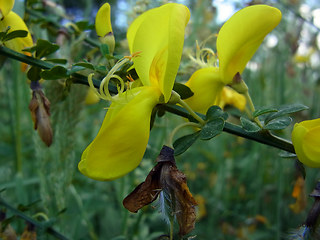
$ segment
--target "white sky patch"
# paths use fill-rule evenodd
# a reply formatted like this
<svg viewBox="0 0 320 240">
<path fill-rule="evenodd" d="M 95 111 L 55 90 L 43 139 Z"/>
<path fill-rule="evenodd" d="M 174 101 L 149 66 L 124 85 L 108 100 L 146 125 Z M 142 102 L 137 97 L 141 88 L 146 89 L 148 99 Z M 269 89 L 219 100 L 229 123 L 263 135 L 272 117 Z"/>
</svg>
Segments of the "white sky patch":
<svg viewBox="0 0 320 240">
<path fill-rule="evenodd" d="M 320 8 L 318 8 L 312 11 L 312 15 L 314 19 L 313 20 L 313 24 L 319 28 L 320 28 Z"/>
<path fill-rule="evenodd" d="M 217 23 L 220 24 L 228 20 L 237 10 L 236 8 L 235 10 L 235 6 L 234 2 L 230 1 L 220 0 L 213 0 L 211 5 L 217 8 Z"/>
<path fill-rule="evenodd" d="M 127 22 L 127 18 L 126 11 L 128 11 L 129 6 L 127 2 L 128 1 L 122 0 L 118 0 L 117 3 L 118 10 L 116 14 L 115 23 L 118 27 L 122 28 L 126 28 L 128 27 Z"/>
<path fill-rule="evenodd" d="M 269 48 L 273 48 L 278 44 L 278 40 L 277 36 L 273 34 L 268 34 L 270 35 L 267 35 L 265 42 L 267 47 Z"/>
<path fill-rule="evenodd" d="M 251 70 L 253 72 L 257 71 L 259 68 L 260 67 L 258 63 L 253 61 L 249 61 L 246 66 L 246 68 Z"/>
<path fill-rule="evenodd" d="M 309 5 L 305 4 L 301 4 L 300 9 L 299 7 L 299 11 L 302 17 L 308 20 L 312 19 L 311 18 L 311 9 Z"/>
</svg>

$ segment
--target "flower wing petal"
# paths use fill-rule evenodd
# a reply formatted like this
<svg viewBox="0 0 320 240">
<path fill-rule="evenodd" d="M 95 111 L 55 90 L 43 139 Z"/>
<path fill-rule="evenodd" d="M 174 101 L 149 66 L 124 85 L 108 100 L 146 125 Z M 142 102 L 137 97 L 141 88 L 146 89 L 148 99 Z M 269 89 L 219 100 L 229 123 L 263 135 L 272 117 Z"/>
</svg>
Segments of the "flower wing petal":
<svg viewBox="0 0 320 240">
<path fill-rule="evenodd" d="M 150 127 L 150 120 L 152 110 L 157 103 L 161 94 L 158 89 L 150 87 L 140 87 L 129 91 L 123 94 L 118 101 L 112 103 L 103 122 L 100 130 L 94 140 L 84 151 L 80 162 L 78 166 L 80 172 L 89 177 L 98 180 L 112 180 L 120 177 L 131 171 L 138 166 L 144 154 L 148 142 Z"/>
<path fill-rule="evenodd" d="M 222 27 L 218 35 L 217 42 L 217 48 L 219 59 L 219 68 L 220 66 L 223 81 L 227 84 L 231 82 L 236 73 L 242 73 L 247 63 L 255 53 L 267 34 L 275 28 L 279 23 L 281 19 L 281 12 L 276 8 L 265 5 L 253 5 L 243 9 L 234 14 Z"/>
<path fill-rule="evenodd" d="M 193 91 L 194 95 L 184 101 L 195 111 L 205 114 L 210 106 L 214 105 L 219 103 L 221 92 L 224 86 L 224 84 L 220 79 L 219 69 L 215 67 L 208 67 L 210 68 L 205 68 L 197 70 L 191 77 L 186 84 L 192 91 Z"/>
<path fill-rule="evenodd" d="M 170 97 L 176 75 L 178 70 L 181 58 L 184 40 L 184 35 L 185 27 L 190 17 L 190 13 L 187 7 L 181 4 L 169 3 L 158 8 L 152 9 L 144 13 L 136 19 L 128 29 L 127 37 L 131 53 L 140 52 L 140 56 L 133 59 L 135 68 L 139 77 L 144 85 L 158 87 L 165 97 L 165 101 L 168 101 Z"/>
</svg>

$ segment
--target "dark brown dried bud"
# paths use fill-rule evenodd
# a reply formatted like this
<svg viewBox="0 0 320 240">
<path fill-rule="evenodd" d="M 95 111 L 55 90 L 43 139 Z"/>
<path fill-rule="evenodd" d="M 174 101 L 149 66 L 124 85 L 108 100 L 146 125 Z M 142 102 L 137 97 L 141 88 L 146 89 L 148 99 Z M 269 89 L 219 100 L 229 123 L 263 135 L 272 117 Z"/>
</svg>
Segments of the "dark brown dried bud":
<svg viewBox="0 0 320 240">
<path fill-rule="evenodd" d="M 27 224 L 24 230 L 24 231 L 21 236 L 21 240 L 36 240 L 37 238 L 36 230 L 35 229 L 35 225 L 34 225 L 31 223 L 27 222 L 26 224 Z"/>
<path fill-rule="evenodd" d="M 37 130 L 40 137 L 45 144 L 49 147 L 52 143 L 53 134 L 50 122 L 50 102 L 45 96 L 43 92 L 40 88 L 37 88 L 33 90 L 32 94 L 32 98 L 29 105 L 29 111 L 30 109 L 32 119 L 34 123 L 34 129 Z"/>
<path fill-rule="evenodd" d="M 316 186 L 310 195 L 312 197 L 314 197 L 314 202 L 308 214 L 305 224 L 306 226 L 314 229 L 318 224 L 320 212 L 320 182 L 318 182 Z"/>
<path fill-rule="evenodd" d="M 150 171 L 145 181 L 136 187 L 123 201 L 123 205 L 131 212 L 136 212 L 144 206 L 149 204 L 155 200 L 161 191 L 169 198 L 168 202 L 172 203 L 170 207 L 171 209 L 171 214 L 175 215 L 180 227 L 179 235 L 185 235 L 194 229 L 196 217 L 195 207 L 197 204 L 189 190 L 186 180 L 186 176 L 180 171 L 177 168 L 174 157 L 174 150 L 164 145 L 157 159 L 158 164 Z"/>
</svg>

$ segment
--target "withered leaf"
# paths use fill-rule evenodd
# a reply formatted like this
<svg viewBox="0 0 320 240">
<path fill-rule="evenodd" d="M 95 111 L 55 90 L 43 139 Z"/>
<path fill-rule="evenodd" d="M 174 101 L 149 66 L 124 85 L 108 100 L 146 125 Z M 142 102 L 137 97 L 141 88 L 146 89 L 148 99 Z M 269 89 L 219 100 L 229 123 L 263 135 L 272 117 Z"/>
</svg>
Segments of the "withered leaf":
<svg viewBox="0 0 320 240">
<path fill-rule="evenodd" d="M 123 204 L 129 211 L 136 212 L 145 205 L 149 204 L 155 200 L 162 190 L 170 199 L 171 205 L 171 214 L 175 215 L 180 227 L 179 235 L 185 235 L 194 229 L 196 217 L 195 207 L 197 204 L 190 191 L 187 185 L 186 176 L 180 171 L 178 169 L 175 163 L 174 154 L 174 150 L 164 145 L 157 159 L 157 164 L 148 175 L 145 181 L 136 187 L 132 193 L 131 193 L 124 199 Z"/>
<path fill-rule="evenodd" d="M 161 165 L 162 167 L 162 163 L 158 163 L 150 172 L 144 182 L 138 185 L 123 201 L 123 203 L 124 207 L 130 211 L 135 213 L 140 209 L 146 205 L 147 205 L 153 202 L 157 197 L 161 189 L 160 188 L 159 180 Z"/>
</svg>

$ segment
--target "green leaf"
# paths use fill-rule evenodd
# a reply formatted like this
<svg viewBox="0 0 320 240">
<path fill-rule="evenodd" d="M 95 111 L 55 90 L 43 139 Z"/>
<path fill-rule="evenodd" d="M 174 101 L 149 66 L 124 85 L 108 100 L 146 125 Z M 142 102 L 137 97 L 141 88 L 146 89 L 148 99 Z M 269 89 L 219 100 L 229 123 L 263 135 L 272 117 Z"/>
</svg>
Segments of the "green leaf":
<svg viewBox="0 0 320 240">
<path fill-rule="evenodd" d="M 24 30 L 16 30 L 14 31 L 13 31 L 7 34 L 3 37 L 3 41 L 7 41 L 11 40 L 15 38 L 23 38 L 27 36 L 28 34 L 28 32 Z"/>
<path fill-rule="evenodd" d="M 292 118 L 288 117 L 280 117 L 275 119 L 274 119 L 269 122 L 264 127 L 265 129 L 270 130 L 280 130 L 285 128 L 290 125 L 291 121 L 292 123 Z"/>
<path fill-rule="evenodd" d="M 87 62 L 83 62 L 79 63 L 73 64 L 73 66 L 80 66 L 88 69 L 95 70 L 95 68 L 91 63 Z"/>
<path fill-rule="evenodd" d="M 265 107 L 265 108 L 258 109 L 255 111 L 254 111 L 252 115 L 253 115 L 253 118 L 255 118 L 261 115 L 262 115 L 273 112 L 277 112 L 278 110 L 274 108 Z"/>
<path fill-rule="evenodd" d="M 67 62 L 67 60 L 65 59 L 57 59 L 53 58 L 55 59 L 46 59 L 43 61 L 50 62 L 58 64 L 66 64 Z"/>
<path fill-rule="evenodd" d="M 174 83 L 173 90 L 179 94 L 181 98 L 182 99 L 186 99 L 194 95 L 194 94 L 189 87 L 183 84 L 179 83 Z"/>
<path fill-rule="evenodd" d="M 200 134 L 200 131 L 197 131 L 197 132 L 187 135 L 184 136 L 178 139 L 173 143 L 174 151 L 176 156 L 181 154 L 185 152 L 198 138 Z"/>
<path fill-rule="evenodd" d="M 89 23 L 88 21 L 79 21 L 75 23 L 77 27 L 78 27 L 80 31 L 90 30 L 94 30 L 94 25 Z"/>
<path fill-rule="evenodd" d="M 219 106 L 211 106 L 208 110 L 206 114 L 206 120 L 212 120 L 218 118 L 223 118 L 221 119 L 227 120 L 228 116 L 228 114 L 222 110 Z"/>
<path fill-rule="evenodd" d="M 287 105 L 280 107 L 278 112 L 269 114 L 266 118 L 265 120 L 265 124 L 266 124 L 270 121 L 277 118 L 284 116 L 284 115 L 293 113 L 308 109 L 308 107 L 304 105 L 300 104 L 290 104 L 292 105 Z"/>
<path fill-rule="evenodd" d="M 74 64 L 69 72 L 70 75 L 76 72 L 81 71 L 87 68 L 83 67 L 84 66 L 76 66 Z"/>
<path fill-rule="evenodd" d="M 65 68 L 61 66 L 55 66 L 49 70 L 45 70 L 40 74 L 43 79 L 50 80 L 56 80 L 65 78 L 69 77 L 68 70 Z"/>
<path fill-rule="evenodd" d="M 36 44 L 34 47 L 27 49 L 25 49 L 25 51 L 34 52 L 36 52 L 36 56 L 37 58 L 41 58 L 49 55 L 55 52 L 59 49 L 59 45 L 55 44 L 52 43 L 46 40 L 40 39 L 38 39 Z"/>
<path fill-rule="evenodd" d="M 100 46 L 100 50 L 103 56 L 109 55 L 110 54 L 109 47 L 107 44 L 101 44 Z"/>
<path fill-rule="evenodd" d="M 203 140 L 208 140 L 220 134 L 222 131 L 224 127 L 225 123 L 224 119 L 220 118 L 216 118 L 212 120 L 206 123 L 207 124 L 203 126 L 201 131 L 200 134 L 200 138 Z"/>
<path fill-rule="evenodd" d="M 261 128 L 254 122 L 253 122 L 248 119 L 244 117 L 241 117 L 240 119 L 242 127 L 244 127 L 242 128 L 248 132 L 257 132 L 261 130 Z"/>
<path fill-rule="evenodd" d="M 28 70 L 27 75 L 28 79 L 32 81 L 39 81 L 41 78 L 40 74 L 42 70 L 42 69 L 38 67 L 33 66 Z"/>
</svg>

